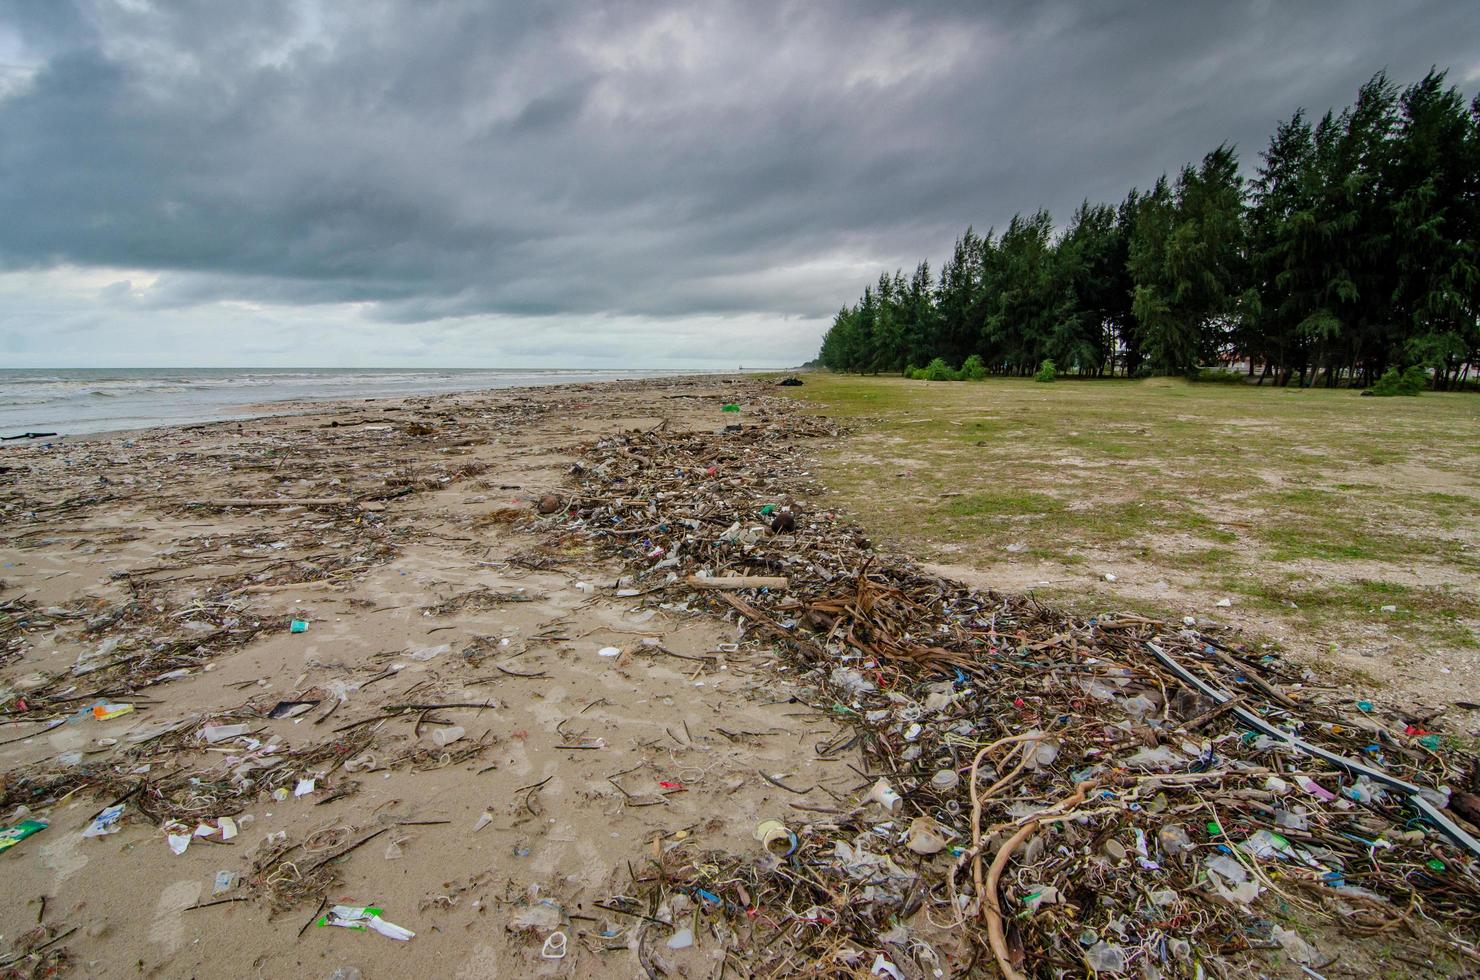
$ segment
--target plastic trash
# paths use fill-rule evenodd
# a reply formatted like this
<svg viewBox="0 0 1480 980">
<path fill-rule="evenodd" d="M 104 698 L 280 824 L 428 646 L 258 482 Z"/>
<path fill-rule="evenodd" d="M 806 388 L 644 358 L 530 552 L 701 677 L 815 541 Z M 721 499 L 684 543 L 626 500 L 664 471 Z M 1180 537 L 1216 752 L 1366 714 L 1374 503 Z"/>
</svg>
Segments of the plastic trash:
<svg viewBox="0 0 1480 980">
<path fill-rule="evenodd" d="M 269 711 L 268 717 L 275 720 L 293 718 L 312 710 L 320 702 L 316 701 L 281 701 Z"/>
<path fill-rule="evenodd" d="M 1367 775 L 1361 775 L 1353 785 L 1344 789 L 1344 794 L 1353 800 L 1362 803 L 1383 803 L 1388 793 L 1381 785 L 1374 783 Z"/>
<path fill-rule="evenodd" d="M 177 856 L 184 854 L 192 839 L 192 834 L 188 828 L 176 822 L 165 823 L 168 847 Z"/>
<path fill-rule="evenodd" d="M 1316 962 L 1319 957 L 1318 953 L 1299 933 L 1292 929 L 1285 929 L 1275 924 L 1272 930 L 1272 935 L 1292 960 L 1301 965 L 1308 966 Z"/>
<path fill-rule="evenodd" d="M 8 850 L 28 837 L 37 833 L 47 828 L 48 824 L 45 820 L 29 819 L 20 822 L 8 828 L 0 829 L 0 851 Z"/>
<path fill-rule="evenodd" d="M 947 769 L 938 771 L 931 777 L 930 784 L 933 789 L 939 792 L 948 792 L 955 789 L 959 785 L 960 777 L 956 771 Z"/>
<path fill-rule="evenodd" d="M 1029 751 L 1028 766 L 1034 769 L 1042 769 L 1052 764 L 1058 756 L 1060 751 L 1060 744 L 1057 740 L 1049 739 L 1043 739 L 1034 743 L 1033 748 Z"/>
<path fill-rule="evenodd" d="M 354 907 L 337 905 L 315 921 L 318 926 L 336 926 L 360 930 L 370 929 L 388 938 L 399 941 L 407 941 L 414 937 L 415 933 L 387 921 L 381 917 L 382 909 L 375 907 Z"/>
<path fill-rule="evenodd" d="M 1164 852 L 1173 855 L 1183 854 L 1192 850 L 1194 845 L 1184 828 L 1177 824 L 1162 825 L 1157 834 L 1158 842 Z"/>
<path fill-rule="evenodd" d="M 407 654 L 410 659 L 420 662 L 427 662 L 437 657 L 450 651 L 451 647 L 450 644 L 440 644 L 440 645 L 417 648 Z"/>
<path fill-rule="evenodd" d="M 1265 860 L 1290 857 L 1292 853 L 1291 843 L 1283 836 L 1263 828 L 1240 843 L 1238 848 L 1258 859 Z"/>
<path fill-rule="evenodd" d="M 518 910 L 511 918 L 506 927 L 507 931 L 516 932 L 530 931 L 548 933 L 558 929 L 562 921 L 563 913 L 559 905 L 548 899 L 542 899 Z"/>
<path fill-rule="evenodd" d="M 238 835 L 238 829 L 236 821 L 233 818 L 224 816 L 218 819 L 218 825 L 221 831 L 223 840 L 232 840 Z"/>
<path fill-rule="evenodd" d="M 493 817 L 489 811 L 484 811 L 475 822 L 473 829 L 474 834 L 480 831 L 493 822 Z"/>
<path fill-rule="evenodd" d="M 212 896 L 218 896 L 224 894 L 236 886 L 240 876 L 237 872 L 230 870 L 222 870 L 217 872 L 213 881 Z"/>
<path fill-rule="evenodd" d="M 244 723 L 239 724 L 221 725 L 205 725 L 202 729 L 202 735 L 208 743 L 214 744 L 246 734 L 249 730 L 249 726 Z"/>
<path fill-rule="evenodd" d="M 1282 828 L 1299 831 L 1305 831 L 1309 829 L 1309 822 L 1305 813 L 1291 810 L 1275 809 L 1274 814 L 1276 824 Z"/>
<path fill-rule="evenodd" d="M 435 729 L 432 733 L 432 740 L 440 747 L 444 747 L 463 738 L 466 734 L 465 729 L 461 726 L 454 725 Z"/>
<path fill-rule="evenodd" d="M 134 705 L 127 704 L 100 703 L 92 707 L 91 712 L 94 720 L 103 721 L 109 720 L 134 711 Z"/>
<path fill-rule="evenodd" d="M 889 960 L 882 954 L 877 954 L 875 959 L 870 969 L 870 976 L 887 976 L 897 980 L 906 980 L 905 976 L 894 963 Z"/>
<path fill-rule="evenodd" d="M 1339 798 L 1307 776 L 1300 776 L 1297 781 L 1301 788 L 1311 795 L 1326 802 L 1334 802 Z"/>
<path fill-rule="evenodd" d="M 1173 750 L 1165 746 L 1158 746 L 1154 748 L 1143 748 L 1125 758 L 1122 763 L 1128 768 L 1155 769 L 1163 769 L 1182 765 L 1186 760 Z"/>
<path fill-rule="evenodd" d="M 568 938 L 565 932 L 557 930 L 546 937 L 541 949 L 541 958 L 546 959 L 558 960 L 564 958 L 567 952 L 568 944 Z"/>
<path fill-rule="evenodd" d="M 1055 886 L 1031 885 L 1021 899 L 1030 913 L 1036 912 L 1040 906 L 1047 904 L 1057 904 L 1063 901 L 1062 896 Z"/>
<path fill-rule="evenodd" d="M 829 677 L 830 682 L 855 698 L 876 690 L 875 684 L 865 678 L 859 671 L 839 666 L 833 669 Z"/>
<path fill-rule="evenodd" d="M 795 834 L 780 822 L 775 820 L 767 820 L 758 825 L 753 834 L 754 838 L 769 852 L 783 856 L 788 856 L 796 850 L 798 842 Z"/>
<path fill-rule="evenodd" d="M 106 808 L 94 817 L 92 822 L 82 833 L 83 838 L 92 838 L 104 836 L 116 833 L 119 829 L 119 823 L 125 808 L 124 804 L 116 804 Z"/>
<path fill-rule="evenodd" d="M 302 778 L 297 783 L 294 789 L 293 794 L 295 798 L 302 797 L 313 793 L 316 787 L 316 779 L 312 778 Z"/>
<path fill-rule="evenodd" d="M 615 657 L 620 655 L 622 651 L 620 647 L 608 646 L 598 649 L 598 655 L 602 657 Z"/>
<path fill-rule="evenodd" d="M 1085 955 L 1087 962 L 1096 973 L 1120 974 L 1125 972 L 1128 964 L 1128 958 L 1123 947 L 1105 942 L 1101 940 L 1086 950 Z"/>
<path fill-rule="evenodd" d="M 938 853 L 946 848 L 948 831 L 927 815 L 914 818 L 910 826 L 906 846 L 913 852 L 923 855 L 930 855 Z"/>
<path fill-rule="evenodd" d="M 304 633 L 308 630 L 309 624 L 306 620 L 294 619 L 290 623 L 290 632 L 294 634 Z"/>
<path fill-rule="evenodd" d="M 890 785 L 886 779 L 881 778 L 873 786 L 865 797 L 866 801 L 875 803 L 891 814 L 895 814 L 901 809 L 903 802 L 902 798 Z"/>
<path fill-rule="evenodd" d="M 672 936 L 667 940 L 666 944 L 668 948 L 676 950 L 685 949 L 691 947 L 694 942 L 694 937 L 692 929 L 688 927 L 683 927 L 674 932 Z"/>
<path fill-rule="evenodd" d="M 1251 879 L 1246 869 L 1235 859 L 1227 855 L 1219 854 L 1208 858 L 1205 865 L 1209 880 L 1221 896 L 1230 901 L 1245 905 L 1257 899 L 1260 892 L 1260 885 Z"/>
</svg>

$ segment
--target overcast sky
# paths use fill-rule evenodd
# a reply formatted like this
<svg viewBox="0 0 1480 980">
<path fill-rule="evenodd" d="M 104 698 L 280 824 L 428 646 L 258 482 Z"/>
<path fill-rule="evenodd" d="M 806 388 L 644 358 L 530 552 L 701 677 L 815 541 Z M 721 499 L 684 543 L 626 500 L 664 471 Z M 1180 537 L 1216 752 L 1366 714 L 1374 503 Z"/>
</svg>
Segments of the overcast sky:
<svg viewBox="0 0 1480 980">
<path fill-rule="evenodd" d="M 882 269 L 940 260 L 968 222 L 983 230 L 1044 205 L 1061 221 L 1081 199 L 1115 201 L 1227 139 L 1251 168 L 1275 124 L 1301 105 L 1316 112 L 1350 103 L 1359 84 L 1380 68 L 1405 85 L 1436 63 L 1469 95 L 1480 86 L 1480 8 L 1474 0 L 1330 2 L 833 3 L 820 0 L 677 3 L 218 0 L 0 0 L 0 366 L 477 366 L 722 367 L 796 364 L 813 356 L 830 315 Z"/>
</svg>

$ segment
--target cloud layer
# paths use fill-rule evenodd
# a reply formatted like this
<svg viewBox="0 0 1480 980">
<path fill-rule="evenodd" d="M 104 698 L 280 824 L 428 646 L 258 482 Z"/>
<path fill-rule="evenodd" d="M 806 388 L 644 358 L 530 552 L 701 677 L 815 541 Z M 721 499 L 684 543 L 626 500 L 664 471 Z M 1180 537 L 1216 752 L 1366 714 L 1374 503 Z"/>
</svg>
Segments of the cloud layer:
<svg viewBox="0 0 1480 980">
<path fill-rule="evenodd" d="M 1062 218 L 1083 198 L 1113 199 L 1229 139 L 1251 164 L 1275 123 L 1301 104 L 1317 111 L 1349 102 L 1358 84 L 1380 67 L 1406 82 L 1437 63 L 1469 90 L 1480 75 L 1473 8 L 1468 2 L 994 4 L 775 3 L 273 2 L 269 3 L 11 0 L 0 11 L 0 354 L 16 364 L 142 355 L 142 344 L 170 344 L 153 363 L 364 363 L 381 358 L 441 364 L 789 364 L 811 355 L 828 316 L 881 268 L 941 255 L 966 223 L 1001 226 L 1013 212 L 1047 206 Z"/>
</svg>

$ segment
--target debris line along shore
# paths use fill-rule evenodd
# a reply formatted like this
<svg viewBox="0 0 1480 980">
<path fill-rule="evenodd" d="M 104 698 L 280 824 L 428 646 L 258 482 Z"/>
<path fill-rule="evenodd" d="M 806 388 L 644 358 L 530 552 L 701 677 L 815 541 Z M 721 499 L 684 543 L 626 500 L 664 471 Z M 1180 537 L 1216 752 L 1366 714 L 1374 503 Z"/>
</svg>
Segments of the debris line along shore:
<svg viewBox="0 0 1480 980">
<path fill-rule="evenodd" d="M 1313 673 L 1243 647 L 1231 627 L 1121 615 L 1071 619 L 1027 596 L 974 592 L 874 549 L 860 529 L 829 509 L 807 471 L 808 455 L 841 430 L 755 385 L 754 396 L 708 431 L 677 433 L 662 426 L 597 440 L 571 470 L 567 507 L 545 520 L 552 548 L 594 543 L 630 570 L 620 585 L 651 603 L 710 608 L 743 626 L 746 647 L 774 651 L 775 697 L 804 703 L 851 723 L 852 735 L 813 747 L 819 758 L 856 757 L 857 787 L 848 795 L 794 786 L 749 853 L 706 851 L 693 840 L 667 845 L 642 867 L 611 906 L 720 937 L 737 965 L 758 975 L 956 975 L 989 957 L 1006 977 L 1098 973 L 1155 976 L 1231 975 L 1242 966 L 1317 972 L 1337 955 L 1323 937 L 1373 944 L 1399 942 L 1475 963 L 1480 929 L 1480 864 L 1472 850 L 1477 808 L 1475 759 L 1400 711 L 1344 699 Z M 1294 917 L 1316 929 L 1315 942 L 1293 927 Z"/>
</svg>

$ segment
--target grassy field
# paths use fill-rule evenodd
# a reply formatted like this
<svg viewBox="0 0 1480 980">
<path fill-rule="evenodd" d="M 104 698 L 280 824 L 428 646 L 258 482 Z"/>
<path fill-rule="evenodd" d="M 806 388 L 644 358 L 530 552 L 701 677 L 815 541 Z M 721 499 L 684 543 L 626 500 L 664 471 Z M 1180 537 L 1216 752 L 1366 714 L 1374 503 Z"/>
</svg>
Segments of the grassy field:
<svg viewBox="0 0 1480 980">
<path fill-rule="evenodd" d="M 1355 683 L 1437 703 L 1475 695 L 1480 633 L 1480 397 L 1462 394 L 1374 400 L 1349 391 L 1271 389 L 1170 380 L 1035 383 L 1004 379 L 958 383 L 808 374 L 805 387 L 785 390 L 828 415 L 851 419 L 857 432 L 828 455 L 821 475 L 836 497 L 885 544 L 941 565 L 974 583 L 1013 591 L 1031 590 L 1084 613 L 1115 608 L 1239 623 L 1262 640 L 1339 668 Z"/>
</svg>

